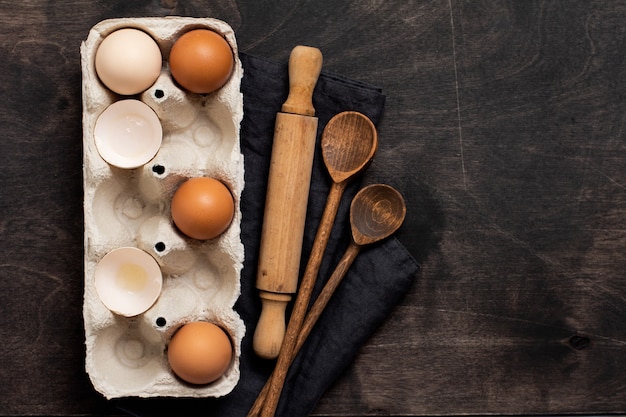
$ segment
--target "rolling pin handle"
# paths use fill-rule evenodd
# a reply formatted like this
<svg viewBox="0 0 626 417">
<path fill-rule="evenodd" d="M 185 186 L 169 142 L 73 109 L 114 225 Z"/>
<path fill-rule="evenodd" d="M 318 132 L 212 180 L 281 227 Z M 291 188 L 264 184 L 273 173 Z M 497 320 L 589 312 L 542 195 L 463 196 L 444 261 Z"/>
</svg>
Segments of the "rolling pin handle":
<svg viewBox="0 0 626 417">
<path fill-rule="evenodd" d="M 262 310 L 260 316 L 253 338 L 253 348 L 257 355 L 265 359 L 274 359 L 278 357 L 284 339 L 286 328 L 285 312 L 288 304 L 291 299 L 291 294 L 285 294 L 275 293 L 264 291 L 260 291 L 260 296 L 262 303 Z"/>
<path fill-rule="evenodd" d="M 313 92 L 321 71 L 323 58 L 320 50 L 313 47 L 299 45 L 294 47 L 290 55 L 289 62 L 289 93 L 286 101 L 282 106 L 282 112 L 310 116 L 315 116 L 315 110 L 312 103 Z"/>
</svg>

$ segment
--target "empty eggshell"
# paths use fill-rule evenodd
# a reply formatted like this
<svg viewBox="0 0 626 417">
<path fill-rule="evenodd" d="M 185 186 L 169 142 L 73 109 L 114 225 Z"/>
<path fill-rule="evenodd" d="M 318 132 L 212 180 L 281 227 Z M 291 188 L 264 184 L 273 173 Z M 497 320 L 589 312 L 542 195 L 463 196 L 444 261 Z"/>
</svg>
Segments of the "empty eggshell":
<svg viewBox="0 0 626 417">
<path fill-rule="evenodd" d="M 143 313 L 152 306 L 161 293 L 162 285 L 162 274 L 158 263 L 148 254 L 142 250 L 132 247 L 122 247 L 114 250 L 106 254 L 99 263 L 95 271 L 95 288 L 103 304 L 112 311 L 122 316 L 131 317 Z"/>
<path fill-rule="evenodd" d="M 127 169 L 139 167 L 151 160 L 157 153 L 161 145 L 163 133 L 159 119 L 153 110 L 141 101 L 133 99 L 125 99 L 114 103 L 107 107 L 97 119 L 94 131 L 95 144 L 100 155 L 106 162 L 114 166 Z"/>
</svg>

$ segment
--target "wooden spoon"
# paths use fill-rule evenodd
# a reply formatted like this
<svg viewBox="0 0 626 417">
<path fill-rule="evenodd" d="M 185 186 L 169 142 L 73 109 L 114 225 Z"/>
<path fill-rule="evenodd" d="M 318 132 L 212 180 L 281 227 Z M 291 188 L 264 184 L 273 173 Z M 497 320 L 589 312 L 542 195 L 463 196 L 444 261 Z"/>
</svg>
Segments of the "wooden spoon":
<svg viewBox="0 0 626 417">
<path fill-rule="evenodd" d="M 375 184 L 363 188 L 353 199 L 350 209 L 350 219 L 352 235 L 352 241 L 305 318 L 304 322 L 298 335 L 296 344 L 288 359 L 290 366 L 303 345 L 336 289 L 344 277 L 363 246 L 377 242 L 391 236 L 402 224 L 406 214 L 406 206 L 400 193 L 392 187 L 382 184 Z M 269 390 L 268 384 L 273 380 L 271 376 L 269 382 L 264 387 L 259 396 L 261 403 L 268 394 Z"/>
<path fill-rule="evenodd" d="M 292 362 L 297 354 L 340 283 L 363 246 L 369 245 L 387 238 L 400 228 L 406 216 L 406 207 L 403 198 L 399 192 L 390 186 L 382 184 L 374 184 L 366 187 L 359 191 L 352 201 L 350 209 L 350 218 L 352 237 L 352 241 L 331 275 L 308 313 L 298 336 L 297 344 L 292 356 Z"/>
<path fill-rule="evenodd" d="M 349 181 L 369 165 L 378 147 L 378 138 L 376 128 L 369 118 L 359 112 L 347 111 L 336 115 L 327 123 L 322 134 L 321 145 L 324 162 L 333 182 L 329 192 L 323 214 L 319 224 L 307 264 L 294 305 L 275 369 L 267 383 L 267 394 L 263 398 L 259 396 L 248 413 L 248 417 L 261 415 L 273 417 L 291 360 L 290 356 L 295 347 L 298 334 L 302 325 L 316 279 L 342 196 Z"/>
</svg>

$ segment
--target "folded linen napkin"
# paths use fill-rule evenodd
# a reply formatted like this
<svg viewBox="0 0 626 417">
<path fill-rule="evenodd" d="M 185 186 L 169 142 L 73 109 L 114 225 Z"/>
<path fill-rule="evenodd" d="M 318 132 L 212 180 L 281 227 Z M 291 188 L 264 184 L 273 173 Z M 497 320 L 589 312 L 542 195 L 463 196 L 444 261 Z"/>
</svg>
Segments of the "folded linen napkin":
<svg viewBox="0 0 626 417">
<path fill-rule="evenodd" d="M 275 119 L 288 93 L 287 63 L 281 64 L 240 53 L 244 71 L 241 88 L 244 98 L 244 116 L 241 127 L 241 146 L 245 161 L 245 185 L 241 200 L 242 219 L 241 236 L 245 249 L 245 259 L 241 279 L 241 295 L 235 307 L 246 325 L 246 335 L 242 341 L 241 378 L 233 392 L 222 398 L 193 399 L 159 398 L 142 399 L 132 398 L 116 400 L 116 406 L 134 416 L 188 416 L 245 417 L 276 363 L 258 358 L 253 351 L 252 338 L 261 310 L 261 303 L 255 285 L 260 238 Z M 395 237 L 363 249 L 351 267 L 290 369 L 275 416 L 302 417 L 309 415 L 322 395 L 350 364 L 361 346 L 383 321 L 407 290 L 419 269 L 417 263 Z M 316 151 L 313 169 L 301 266 L 304 270 L 331 183 L 321 155 L 319 140 L 324 127 L 330 118 L 342 111 L 358 111 L 366 115 L 376 124 L 381 120 L 385 98 L 379 88 L 323 72 L 314 91 L 313 102 L 319 122 Z M 341 257 L 350 240 L 349 207 L 352 198 L 361 187 L 359 177 L 346 188 L 312 297 L 313 301 Z"/>
</svg>

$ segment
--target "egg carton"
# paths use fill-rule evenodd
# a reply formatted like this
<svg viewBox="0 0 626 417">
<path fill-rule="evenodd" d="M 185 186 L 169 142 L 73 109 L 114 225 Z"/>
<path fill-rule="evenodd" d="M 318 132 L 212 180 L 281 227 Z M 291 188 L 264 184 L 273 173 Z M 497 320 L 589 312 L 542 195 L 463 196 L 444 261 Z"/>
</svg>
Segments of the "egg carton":
<svg viewBox="0 0 626 417">
<path fill-rule="evenodd" d="M 233 29 L 223 21 L 207 18 L 163 17 L 105 20 L 95 25 L 81 45 L 83 120 L 84 248 L 84 300 L 83 309 L 86 345 L 85 367 L 95 389 L 108 398 L 169 396 L 180 397 L 220 397 L 232 391 L 240 378 L 239 361 L 245 326 L 233 307 L 240 294 L 240 274 L 243 263 L 243 245 L 240 238 L 240 198 L 244 183 L 243 176 L 244 166 L 239 141 L 239 129 L 243 114 L 243 98 L 239 88 L 243 71 L 238 54 Z M 128 170 L 110 166 L 100 156 L 94 143 L 94 126 L 99 115 L 113 102 L 126 98 L 113 93 L 100 82 L 95 71 L 94 57 L 99 44 L 109 33 L 121 28 L 138 28 L 151 35 L 159 45 L 164 61 L 160 76 L 148 90 L 134 97 L 150 106 L 160 119 L 163 129 L 162 145 L 154 158 L 142 167 Z M 139 247 L 154 257 L 163 272 L 163 288 L 159 297 L 149 310 L 135 317 L 126 317 L 111 313 L 99 299 L 94 286 L 94 272 L 99 261 L 108 251 L 125 246 Z M 235 61 L 234 70 L 227 84 L 214 93 L 203 95 L 186 92 L 173 81 L 168 70 L 167 58 L 173 42 L 183 33 L 196 28 L 207 28 L 222 34 L 233 49 Z M 233 346 L 233 360 L 225 374 L 215 382 L 200 386 L 189 385 L 175 376 L 168 365 L 166 349 L 172 334 L 185 323 L 200 320 L 210 321 L 222 327 L 230 336 Z M 173 224 L 170 214 L 170 202 L 175 190 L 186 178 L 206 176 L 221 180 L 231 190 L 235 203 L 235 213 L 231 225 L 220 237 L 207 241 L 196 241 L 182 235 Z"/>
</svg>

